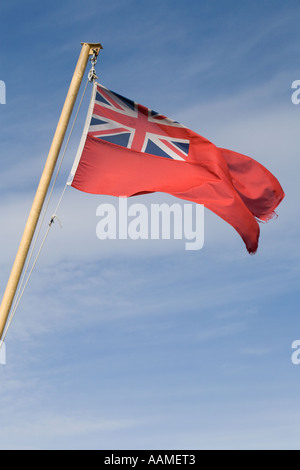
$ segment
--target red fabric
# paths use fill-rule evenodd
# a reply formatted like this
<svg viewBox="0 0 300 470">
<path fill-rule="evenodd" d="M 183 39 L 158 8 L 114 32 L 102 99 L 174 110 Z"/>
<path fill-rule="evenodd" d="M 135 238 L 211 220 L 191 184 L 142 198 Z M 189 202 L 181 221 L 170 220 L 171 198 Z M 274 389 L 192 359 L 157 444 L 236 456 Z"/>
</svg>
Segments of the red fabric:
<svg viewBox="0 0 300 470">
<path fill-rule="evenodd" d="M 256 219 L 268 220 L 284 196 L 283 190 L 275 177 L 259 163 L 249 157 L 224 149 L 220 149 L 199 135 L 187 130 L 191 143 L 187 161 L 175 160 L 139 152 L 97 139 L 88 135 L 72 185 L 76 189 L 89 193 L 128 197 L 139 194 L 153 192 L 164 192 L 182 199 L 202 204 L 233 226 L 243 239 L 250 254 L 257 250 L 259 235 L 259 226 Z"/>
<path fill-rule="evenodd" d="M 233 185 L 239 194 L 241 198 L 250 211 L 259 219 L 265 221 L 269 220 L 274 215 L 274 211 L 284 197 L 284 193 L 281 186 L 276 178 L 262 165 L 250 157 L 225 149 L 220 149 L 225 160 L 228 166 Z"/>
</svg>

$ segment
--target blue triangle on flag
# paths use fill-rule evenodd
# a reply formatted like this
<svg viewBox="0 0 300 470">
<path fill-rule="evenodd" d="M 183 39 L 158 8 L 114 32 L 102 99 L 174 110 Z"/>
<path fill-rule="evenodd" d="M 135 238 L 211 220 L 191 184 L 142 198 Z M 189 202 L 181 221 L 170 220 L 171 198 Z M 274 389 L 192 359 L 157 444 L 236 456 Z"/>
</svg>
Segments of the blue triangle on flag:
<svg viewBox="0 0 300 470">
<path fill-rule="evenodd" d="M 187 155 L 189 150 L 189 142 L 180 142 L 172 141 L 172 144 L 177 147 L 181 150 Z"/>
<path fill-rule="evenodd" d="M 173 158 L 171 157 L 152 141 L 150 140 L 149 139 L 147 145 L 145 149 L 145 153 L 148 153 L 152 155 L 161 156 L 167 158 Z"/>
<path fill-rule="evenodd" d="M 97 91 L 95 100 L 103 103 L 107 105 L 111 106 L 111 103 L 108 101 Z"/>
<path fill-rule="evenodd" d="M 115 134 L 107 136 L 98 136 L 94 135 L 94 137 L 96 137 L 101 140 L 108 142 L 124 147 L 128 148 L 129 139 L 131 134 L 129 133 L 122 133 L 118 134 Z"/>
<path fill-rule="evenodd" d="M 135 102 L 130 99 L 127 98 L 117 93 L 113 92 L 117 97 L 126 103 L 126 104 L 130 109 L 135 110 Z"/>
<path fill-rule="evenodd" d="M 105 121 L 99 118 L 97 118 L 93 116 L 90 122 L 90 126 L 96 125 L 107 124 L 107 121 Z"/>
</svg>

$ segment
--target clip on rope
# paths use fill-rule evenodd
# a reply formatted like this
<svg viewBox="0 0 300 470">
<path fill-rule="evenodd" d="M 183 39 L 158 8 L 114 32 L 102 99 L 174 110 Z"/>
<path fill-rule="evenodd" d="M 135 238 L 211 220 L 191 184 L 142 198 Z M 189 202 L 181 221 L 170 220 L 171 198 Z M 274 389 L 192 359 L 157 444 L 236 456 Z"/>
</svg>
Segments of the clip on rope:
<svg viewBox="0 0 300 470">
<path fill-rule="evenodd" d="M 49 225 L 50 228 L 53 223 L 54 223 L 55 219 L 55 217 L 58 221 L 61 228 L 62 228 L 62 224 L 61 224 L 60 220 L 56 214 L 53 214 L 55 215 L 51 215 L 53 216 L 51 217 L 48 225 Z"/>
<path fill-rule="evenodd" d="M 95 50 L 93 51 L 93 55 L 90 60 L 92 65 L 92 66 L 89 72 L 88 77 L 88 81 L 91 82 L 92 82 L 98 78 L 96 74 L 95 67 L 95 66 L 97 62 L 97 54 Z"/>
</svg>

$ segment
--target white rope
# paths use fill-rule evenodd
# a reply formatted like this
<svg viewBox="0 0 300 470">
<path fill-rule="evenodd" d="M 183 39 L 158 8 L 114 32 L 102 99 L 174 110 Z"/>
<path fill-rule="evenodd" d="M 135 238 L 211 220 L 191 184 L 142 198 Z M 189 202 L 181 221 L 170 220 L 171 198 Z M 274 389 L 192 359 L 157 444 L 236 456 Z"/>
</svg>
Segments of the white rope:
<svg viewBox="0 0 300 470">
<path fill-rule="evenodd" d="M 68 184 L 66 183 L 59 199 L 57 205 L 48 225 L 48 227 L 29 272 L 25 282 L 25 278 L 29 268 L 30 262 L 40 234 L 44 221 L 51 199 L 53 192 L 68 146 L 85 94 L 88 84 L 90 81 L 90 74 L 84 89 L 70 130 L 60 162 L 46 203 L 44 207 L 42 216 L 40 220 L 38 229 L 36 233 L 24 271 L 17 292 L 10 316 L 0 342 L 0 350 L 1 348 L 11 323 L 21 300 L 34 268 L 37 262 L 43 247 L 45 243 L 55 218 L 59 220 L 56 214 L 64 196 Z"/>
<path fill-rule="evenodd" d="M 47 237 L 50 230 L 51 226 L 49 225 L 43 240 L 37 254 L 26 280 L 22 289 L 19 293 L 18 297 L 15 303 L 8 321 L 4 332 L 1 341 L 1 346 L 5 339 L 9 328 L 23 295 L 30 278 L 34 268 L 40 255 L 42 249 L 45 243 Z"/>
<path fill-rule="evenodd" d="M 29 256 L 22 278 L 18 291 L 20 291 L 30 263 L 32 256 L 43 225 L 44 221 L 51 199 L 56 182 L 64 159 L 73 130 L 86 90 L 89 81 L 87 81 L 76 113 L 73 122 L 62 156 L 51 188 L 47 201 L 44 207 L 42 216 L 40 220 L 38 229 L 36 233 L 35 237 Z M 62 197 L 64 194 L 67 185 L 65 185 L 59 204 L 60 204 Z M 17 294 L 15 302 L 16 303 L 18 296 L 18 292 Z M 58 205 L 56 209 L 58 209 Z"/>
</svg>

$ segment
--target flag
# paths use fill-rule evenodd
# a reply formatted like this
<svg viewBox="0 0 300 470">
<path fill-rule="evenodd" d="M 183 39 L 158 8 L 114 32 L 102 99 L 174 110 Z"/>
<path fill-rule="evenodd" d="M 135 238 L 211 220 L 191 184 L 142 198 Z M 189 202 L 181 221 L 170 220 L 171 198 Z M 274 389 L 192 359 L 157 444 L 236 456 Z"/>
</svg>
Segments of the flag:
<svg viewBox="0 0 300 470">
<path fill-rule="evenodd" d="M 272 217 L 275 209 L 284 197 L 284 193 L 277 179 L 264 167 L 252 158 L 233 151 L 216 147 L 213 143 L 178 122 L 107 89 L 95 81 L 85 126 L 79 147 L 69 179 L 69 184 L 76 189 L 89 193 L 128 197 L 153 192 L 164 192 L 179 198 L 202 204 L 228 223 L 232 225 L 242 238 L 249 253 L 256 253 L 260 232 L 258 220 L 266 221 Z"/>
</svg>

